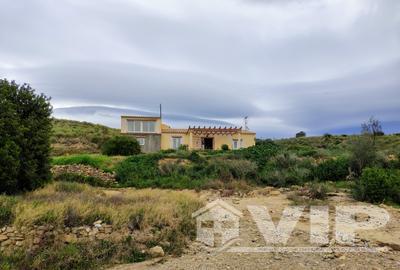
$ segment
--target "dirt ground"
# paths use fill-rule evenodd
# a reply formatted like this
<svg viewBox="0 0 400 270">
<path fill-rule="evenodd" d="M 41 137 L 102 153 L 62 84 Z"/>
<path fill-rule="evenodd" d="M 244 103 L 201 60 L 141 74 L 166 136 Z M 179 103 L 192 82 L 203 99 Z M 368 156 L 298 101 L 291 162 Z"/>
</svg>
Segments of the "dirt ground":
<svg viewBox="0 0 400 270">
<path fill-rule="evenodd" d="M 363 247 L 376 247 L 378 252 L 358 253 L 331 252 L 327 253 L 245 253 L 215 252 L 194 241 L 181 257 L 167 257 L 138 264 L 124 265 L 113 268 L 114 270 L 143 269 L 195 269 L 199 270 L 204 269 L 332 269 L 400 269 L 400 210 L 382 205 L 390 214 L 390 221 L 385 227 L 375 230 L 357 231 L 356 245 Z M 204 194 L 209 201 L 220 198 L 241 211 L 244 215 L 240 220 L 240 238 L 232 246 L 261 247 L 266 245 L 263 237 L 259 232 L 255 223 L 247 209 L 247 205 L 266 205 L 274 222 L 280 219 L 283 209 L 294 202 L 287 198 L 291 191 L 266 189 L 258 189 L 245 196 L 234 195 L 227 197 L 222 197 L 215 193 Z M 288 245 L 297 247 L 310 246 L 309 237 L 309 223 L 307 207 L 288 241 Z M 336 193 L 331 195 L 325 204 L 329 204 L 330 214 L 330 220 L 334 221 L 334 206 L 350 204 L 369 205 L 364 203 L 356 202 L 343 193 Z M 329 246 L 333 248 L 341 246 L 332 241 Z"/>
</svg>

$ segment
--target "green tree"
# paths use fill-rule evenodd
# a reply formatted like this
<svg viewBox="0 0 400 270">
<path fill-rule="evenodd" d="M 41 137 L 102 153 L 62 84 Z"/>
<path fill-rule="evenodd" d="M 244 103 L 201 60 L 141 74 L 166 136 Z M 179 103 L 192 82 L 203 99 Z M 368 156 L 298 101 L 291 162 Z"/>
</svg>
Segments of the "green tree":
<svg viewBox="0 0 400 270">
<path fill-rule="evenodd" d="M 0 184 L 0 193 L 14 193 L 20 191 L 31 190 L 41 186 L 50 180 L 50 137 L 52 125 L 50 115 L 51 117 L 52 108 L 47 97 L 42 94 L 36 95 L 34 90 L 28 84 L 18 85 L 14 82 L 9 82 L 6 80 L 0 80 Z"/>
<path fill-rule="evenodd" d="M 134 155 L 139 154 L 141 151 L 140 146 L 138 142 L 134 137 L 124 136 L 114 136 L 103 144 L 102 148 L 102 152 L 103 154 L 111 156 L 116 155 L 124 155 L 122 156 Z"/>
</svg>

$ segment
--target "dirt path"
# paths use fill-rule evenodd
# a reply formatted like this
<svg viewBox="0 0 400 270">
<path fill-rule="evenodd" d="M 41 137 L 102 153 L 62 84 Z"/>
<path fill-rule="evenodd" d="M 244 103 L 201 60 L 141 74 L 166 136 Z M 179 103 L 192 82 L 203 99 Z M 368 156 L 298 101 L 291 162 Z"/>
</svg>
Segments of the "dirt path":
<svg viewBox="0 0 400 270">
<path fill-rule="evenodd" d="M 400 269 L 400 211 L 387 207 L 391 215 L 391 219 L 385 228 L 379 230 L 362 232 L 358 234 L 358 242 L 359 246 L 379 247 L 379 251 L 375 253 L 256 253 L 246 253 L 212 252 L 199 243 L 193 242 L 185 254 L 177 258 L 167 257 L 160 261 L 120 266 L 116 269 L 120 270 L 137 269 L 228 269 L 353 269 Z M 271 192 L 262 190 L 258 190 L 249 196 L 243 197 L 229 197 L 221 199 L 243 212 L 243 216 L 240 221 L 240 239 L 233 246 L 261 247 L 266 245 L 262 236 L 259 232 L 247 208 L 248 205 L 267 205 L 274 222 L 279 220 L 284 207 L 292 203 L 287 197 L 287 193 L 275 190 Z M 288 242 L 288 246 L 309 246 L 309 224 L 307 211 L 305 211 Z M 330 197 L 328 201 L 331 206 L 342 204 L 356 203 L 343 194 Z M 208 200 L 217 199 L 215 195 Z M 333 248 L 337 244 L 331 243 Z M 333 207 L 330 207 L 331 211 L 333 214 Z M 335 218 L 331 214 L 329 218 Z"/>
</svg>

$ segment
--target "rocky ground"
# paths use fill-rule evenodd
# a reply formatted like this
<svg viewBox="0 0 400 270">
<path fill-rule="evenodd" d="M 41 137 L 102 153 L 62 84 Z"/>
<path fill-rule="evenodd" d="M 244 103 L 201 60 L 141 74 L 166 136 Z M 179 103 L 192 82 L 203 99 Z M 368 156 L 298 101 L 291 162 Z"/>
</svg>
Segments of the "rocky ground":
<svg viewBox="0 0 400 270">
<path fill-rule="evenodd" d="M 243 253 L 215 252 L 206 248 L 201 243 L 193 242 L 183 256 L 176 258 L 168 257 L 137 264 L 117 266 L 114 270 L 143 269 L 261 269 L 400 269 L 400 210 L 381 205 L 390 213 L 391 219 L 385 227 L 374 231 L 359 231 L 357 235 L 357 246 L 370 247 L 375 247 L 377 251 L 372 253 L 348 253 L 340 252 L 318 253 Z M 243 216 L 240 221 L 240 238 L 232 246 L 259 247 L 265 246 L 264 239 L 258 230 L 247 208 L 248 205 L 263 205 L 267 206 L 274 222 L 279 220 L 284 207 L 294 203 L 287 198 L 291 191 L 265 189 L 255 191 L 245 196 L 236 196 L 222 197 L 222 199 L 242 212 Z M 296 247 L 309 246 L 309 224 L 307 209 L 300 219 L 287 245 Z M 334 206 L 339 205 L 353 204 L 368 205 L 363 203 L 353 201 L 345 193 L 335 193 L 327 201 L 330 207 L 330 220 L 334 219 Z M 219 194 L 207 194 L 209 202 L 217 199 Z M 335 248 L 341 246 L 331 240 L 330 247 Z"/>
</svg>

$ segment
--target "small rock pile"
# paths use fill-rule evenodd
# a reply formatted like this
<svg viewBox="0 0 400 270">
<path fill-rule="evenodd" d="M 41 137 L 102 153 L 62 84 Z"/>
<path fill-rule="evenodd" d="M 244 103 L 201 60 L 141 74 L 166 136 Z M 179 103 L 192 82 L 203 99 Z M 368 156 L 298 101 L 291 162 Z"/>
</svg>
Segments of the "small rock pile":
<svg viewBox="0 0 400 270">
<path fill-rule="evenodd" d="M 101 180 L 105 182 L 105 183 L 112 184 L 116 183 L 115 177 L 115 173 L 111 173 L 105 172 L 100 169 L 95 168 L 91 166 L 79 164 L 73 164 L 69 165 L 56 165 L 51 168 L 51 171 L 55 179 L 56 178 L 63 174 L 75 174 L 84 176 L 89 177 L 94 177 Z"/>
</svg>

